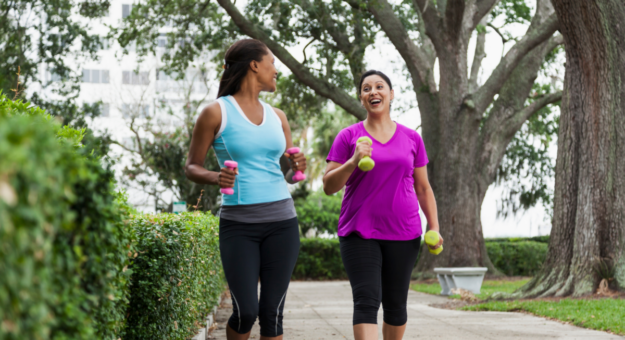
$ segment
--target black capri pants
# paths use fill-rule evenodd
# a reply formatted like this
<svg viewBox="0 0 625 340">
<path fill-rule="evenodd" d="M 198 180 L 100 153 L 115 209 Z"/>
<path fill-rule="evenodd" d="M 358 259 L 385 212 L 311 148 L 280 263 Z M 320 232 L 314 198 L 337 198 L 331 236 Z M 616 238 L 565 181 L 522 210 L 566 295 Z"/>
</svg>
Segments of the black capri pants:
<svg viewBox="0 0 625 340">
<path fill-rule="evenodd" d="M 370 239 L 364 239 L 353 233 L 345 237 L 340 237 L 340 248 L 342 259 L 348 275 L 352 289 L 354 305 L 353 324 L 377 324 L 377 317 L 381 302 L 384 313 L 384 322 L 392 326 L 401 326 L 407 323 L 407 298 L 411 276 L 420 248 L 420 238 L 407 241 L 393 241 Z"/>
<path fill-rule="evenodd" d="M 231 294 L 233 307 L 233 313 L 228 322 L 229 327 L 240 334 L 249 333 L 258 316 L 262 336 L 273 337 L 283 334 L 282 322 L 285 299 L 292 272 L 296 263 L 300 246 L 298 222 L 296 217 L 291 219 L 277 222 L 259 223 L 246 223 L 220 219 L 219 241 L 222 263 Z M 261 286 L 259 299 L 257 290 L 259 277 Z"/>
</svg>

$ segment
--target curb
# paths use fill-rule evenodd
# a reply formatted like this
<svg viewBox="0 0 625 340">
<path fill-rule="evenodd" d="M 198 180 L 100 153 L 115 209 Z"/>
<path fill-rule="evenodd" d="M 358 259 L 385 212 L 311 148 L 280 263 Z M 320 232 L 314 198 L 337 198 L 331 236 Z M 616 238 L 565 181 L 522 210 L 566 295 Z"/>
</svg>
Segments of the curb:
<svg viewBox="0 0 625 340">
<path fill-rule="evenodd" d="M 211 313 L 207 316 L 206 321 L 206 325 L 205 327 L 200 329 L 198 333 L 191 339 L 193 340 L 206 340 L 208 336 L 210 328 L 212 327 L 215 322 L 215 315 L 217 311 L 218 307 L 222 303 L 224 299 L 223 294 L 222 295 L 219 302 L 213 309 Z"/>
</svg>

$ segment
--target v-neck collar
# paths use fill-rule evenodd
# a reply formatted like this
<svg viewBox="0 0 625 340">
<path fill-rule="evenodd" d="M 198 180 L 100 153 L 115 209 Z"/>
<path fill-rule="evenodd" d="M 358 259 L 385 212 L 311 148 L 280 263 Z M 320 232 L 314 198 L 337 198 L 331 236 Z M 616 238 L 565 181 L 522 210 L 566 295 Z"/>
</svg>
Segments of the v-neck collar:
<svg viewBox="0 0 625 340">
<path fill-rule="evenodd" d="M 375 141 L 381 145 L 385 146 L 392 142 L 396 137 L 398 133 L 399 128 L 399 124 L 397 122 L 393 121 L 396 125 L 396 128 L 393 135 L 386 143 L 382 143 L 376 139 L 367 131 L 363 121 L 360 122 L 360 123 L 363 130 L 364 130 L 368 137 Z"/>
<path fill-rule="evenodd" d="M 245 114 L 238 103 L 236 99 L 231 95 L 227 96 L 230 98 L 232 103 L 243 118 L 252 125 L 258 127 L 263 126 L 266 120 L 266 109 L 265 105 L 261 102 L 260 102 L 263 109 L 263 118 L 260 124 L 257 125 L 252 122 Z"/>
</svg>

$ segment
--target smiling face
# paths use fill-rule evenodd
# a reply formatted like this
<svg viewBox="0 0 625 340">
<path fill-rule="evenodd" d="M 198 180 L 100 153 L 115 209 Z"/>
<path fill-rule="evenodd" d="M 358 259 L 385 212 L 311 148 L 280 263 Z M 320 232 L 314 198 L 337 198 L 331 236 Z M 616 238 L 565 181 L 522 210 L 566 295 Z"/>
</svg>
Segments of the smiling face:
<svg viewBox="0 0 625 340">
<path fill-rule="evenodd" d="M 360 99 L 363 106 L 367 111 L 368 113 L 375 114 L 390 114 L 390 103 L 394 96 L 394 92 L 383 78 L 378 75 L 370 75 L 363 80 L 360 91 Z"/>
<path fill-rule="evenodd" d="M 272 52 L 268 50 L 266 56 L 265 54 L 260 62 L 252 61 L 250 65 L 252 70 L 256 73 L 257 80 L 263 86 L 262 91 L 274 92 L 276 89 L 276 84 L 278 72 L 275 66 L 275 58 Z"/>
</svg>

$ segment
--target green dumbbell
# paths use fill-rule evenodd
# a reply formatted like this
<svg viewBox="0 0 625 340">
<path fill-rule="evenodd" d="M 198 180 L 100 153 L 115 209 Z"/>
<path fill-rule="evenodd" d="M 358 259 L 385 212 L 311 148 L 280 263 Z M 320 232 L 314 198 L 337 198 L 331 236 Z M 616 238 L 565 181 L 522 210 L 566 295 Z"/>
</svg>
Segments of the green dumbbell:
<svg viewBox="0 0 625 340">
<path fill-rule="evenodd" d="M 366 171 L 370 171 L 375 166 L 375 162 L 369 156 L 365 156 L 359 161 L 358 165 L 359 169 L 366 172 Z M 361 137 L 357 140 L 357 144 L 358 144 L 362 142 L 367 142 L 371 145 L 372 145 L 372 141 L 369 137 L 365 136 L 362 137 Z"/>
<path fill-rule="evenodd" d="M 442 245 L 438 248 L 434 249 L 430 247 L 432 247 L 436 246 L 439 242 L 440 240 L 440 236 L 438 232 L 431 230 L 425 234 L 425 242 L 428 246 L 429 252 L 435 255 L 436 255 L 440 254 L 443 250 L 443 246 Z"/>
</svg>

